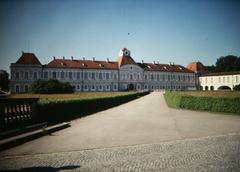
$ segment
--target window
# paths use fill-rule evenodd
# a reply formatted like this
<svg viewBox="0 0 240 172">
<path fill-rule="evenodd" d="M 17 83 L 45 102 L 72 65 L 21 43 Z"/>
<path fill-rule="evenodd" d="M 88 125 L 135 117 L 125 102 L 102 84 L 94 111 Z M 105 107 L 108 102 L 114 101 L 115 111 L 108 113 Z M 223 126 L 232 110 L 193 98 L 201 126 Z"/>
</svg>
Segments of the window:
<svg viewBox="0 0 240 172">
<path fill-rule="evenodd" d="M 16 79 L 19 79 L 19 72 L 16 72 Z"/>
<path fill-rule="evenodd" d="M 132 74 L 130 74 L 130 80 L 134 79 L 133 78 Z"/>
<path fill-rule="evenodd" d="M 99 80 L 102 80 L 102 73 L 99 73 Z"/>
<path fill-rule="evenodd" d="M 86 71 L 84 74 L 84 79 L 88 79 L 88 73 Z"/>
<path fill-rule="evenodd" d="M 147 80 L 147 75 L 145 75 L 145 80 Z"/>
<path fill-rule="evenodd" d="M 62 70 L 61 75 L 61 79 L 64 79 L 64 72 Z"/>
<path fill-rule="evenodd" d="M 77 79 L 80 79 L 80 72 L 77 72 Z"/>
<path fill-rule="evenodd" d="M 56 72 L 52 72 L 52 75 L 53 79 L 56 79 Z"/>
<path fill-rule="evenodd" d="M 117 89 L 117 85 L 115 84 L 114 86 L 114 90 L 116 90 Z"/>
<path fill-rule="evenodd" d="M 16 89 L 15 87 L 16 93 L 19 93 L 20 92 L 19 85 L 16 85 Z"/>
<path fill-rule="evenodd" d="M 85 84 L 84 89 L 87 90 L 88 88 L 87 84 L 86 86 Z"/>
<path fill-rule="evenodd" d="M 114 75 L 114 79 L 116 80 L 117 79 L 117 75 L 115 73 Z"/>
<path fill-rule="evenodd" d="M 218 77 L 218 82 L 221 83 L 221 77 Z"/>
<path fill-rule="evenodd" d="M 44 79 L 48 79 L 48 72 L 44 72 Z"/>
<path fill-rule="evenodd" d="M 28 72 L 25 72 L 24 74 L 24 78 L 27 79 L 28 79 Z"/>
<path fill-rule="evenodd" d="M 227 83 L 229 83 L 229 77 L 227 77 Z"/>
<path fill-rule="evenodd" d="M 213 78 L 211 76 L 211 83 L 213 83 Z"/>
<path fill-rule="evenodd" d="M 154 75 L 152 73 L 151 75 L 151 80 L 155 79 L 154 78 Z"/>
<path fill-rule="evenodd" d="M 95 73 L 93 71 L 92 75 L 92 79 L 95 80 Z"/>
<path fill-rule="evenodd" d="M 69 79 L 72 79 L 72 72 L 69 72 Z"/>
<path fill-rule="evenodd" d="M 37 79 L 37 72 L 34 72 L 33 77 L 35 79 Z"/>
<path fill-rule="evenodd" d="M 225 77 L 223 77 L 223 83 L 225 83 Z"/>
<path fill-rule="evenodd" d="M 109 73 L 106 73 L 106 78 L 108 81 L 109 77 Z"/>
<path fill-rule="evenodd" d="M 236 82 L 239 82 L 239 76 L 236 76 Z"/>
<path fill-rule="evenodd" d="M 93 86 L 92 84 L 92 90 L 96 89 L 95 88 L 94 84 Z"/>
</svg>

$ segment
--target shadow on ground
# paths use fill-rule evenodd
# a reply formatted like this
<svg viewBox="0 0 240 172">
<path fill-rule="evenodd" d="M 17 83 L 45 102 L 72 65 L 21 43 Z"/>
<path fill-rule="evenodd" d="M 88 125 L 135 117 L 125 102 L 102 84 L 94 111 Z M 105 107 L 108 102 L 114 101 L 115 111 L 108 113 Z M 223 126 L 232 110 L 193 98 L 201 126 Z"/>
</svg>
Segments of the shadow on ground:
<svg viewBox="0 0 240 172">
<path fill-rule="evenodd" d="M 31 167 L 25 168 L 14 170 L 3 170 L 3 172 L 56 172 L 62 170 L 72 170 L 78 168 L 80 168 L 80 166 L 65 166 L 57 168 L 53 167 Z"/>
</svg>

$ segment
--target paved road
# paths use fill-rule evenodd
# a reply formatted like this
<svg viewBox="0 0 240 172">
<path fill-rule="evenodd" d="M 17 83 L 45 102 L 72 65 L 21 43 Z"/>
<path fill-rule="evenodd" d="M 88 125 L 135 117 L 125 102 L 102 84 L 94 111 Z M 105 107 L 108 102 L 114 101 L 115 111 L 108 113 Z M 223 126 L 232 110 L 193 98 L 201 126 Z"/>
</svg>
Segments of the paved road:
<svg viewBox="0 0 240 172">
<path fill-rule="evenodd" d="M 130 171 L 160 170 L 172 171 L 175 169 L 186 171 L 190 171 L 204 169 L 208 172 L 210 168 L 217 171 L 236 170 L 239 166 L 239 148 L 240 118 L 239 116 L 190 111 L 171 109 L 166 106 L 162 93 L 154 92 L 154 93 L 128 103 L 122 105 L 72 122 L 72 127 L 24 144 L 14 148 L 1 152 L 0 167 L 7 169 L 13 168 L 17 169 L 25 167 L 33 167 L 37 165 L 55 171 L 60 167 L 64 166 L 79 170 L 96 170 L 103 169 L 109 171 L 117 170 Z M 69 165 L 80 165 L 79 169 Z M 224 164 L 230 164 L 230 166 L 223 167 Z M 222 157 L 230 157 L 225 159 Z"/>
</svg>

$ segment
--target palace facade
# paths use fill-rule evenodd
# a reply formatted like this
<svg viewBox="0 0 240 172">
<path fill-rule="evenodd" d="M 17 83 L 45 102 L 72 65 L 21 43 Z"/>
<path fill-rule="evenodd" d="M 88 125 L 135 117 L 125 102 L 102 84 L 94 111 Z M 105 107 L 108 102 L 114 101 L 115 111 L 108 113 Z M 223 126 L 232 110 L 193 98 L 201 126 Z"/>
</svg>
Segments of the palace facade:
<svg viewBox="0 0 240 172">
<path fill-rule="evenodd" d="M 51 79 L 56 79 L 60 81 L 69 82 L 74 86 L 76 92 L 83 91 L 110 91 L 135 90 L 191 90 L 196 89 L 196 85 L 198 81 L 198 77 L 195 72 L 180 65 L 172 64 L 161 64 L 158 62 L 151 63 L 139 62 L 135 62 L 131 55 L 131 53 L 128 49 L 124 48 L 120 50 L 117 61 L 111 61 L 108 59 L 105 61 L 99 61 L 94 58 L 91 61 L 84 58 L 80 59 L 70 58 L 72 59 L 59 58 L 55 58 L 46 65 L 42 65 L 36 56 L 32 53 L 27 53 L 23 52 L 20 58 L 16 62 L 11 64 L 10 68 L 11 76 L 11 80 L 10 87 L 12 92 L 29 92 L 32 82 L 38 79 L 42 79 L 46 80 Z"/>
</svg>

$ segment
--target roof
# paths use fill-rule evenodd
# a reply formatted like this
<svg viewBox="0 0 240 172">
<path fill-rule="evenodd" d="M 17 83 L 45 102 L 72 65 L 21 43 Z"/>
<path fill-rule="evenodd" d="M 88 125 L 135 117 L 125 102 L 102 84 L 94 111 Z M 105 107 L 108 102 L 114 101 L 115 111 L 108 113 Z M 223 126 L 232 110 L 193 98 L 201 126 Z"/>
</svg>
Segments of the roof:
<svg viewBox="0 0 240 172">
<path fill-rule="evenodd" d="M 145 70 L 154 71 L 172 72 L 190 73 L 194 73 L 194 72 L 180 65 L 176 65 L 172 64 L 173 65 L 165 64 L 160 64 L 156 63 L 158 64 L 148 63 L 136 63 Z"/>
<path fill-rule="evenodd" d="M 201 73 L 205 72 L 205 68 L 204 65 L 200 62 L 193 62 L 189 64 L 188 63 L 187 68 L 190 70 L 196 72 L 200 72 Z"/>
<path fill-rule="evenodd" d="M 240 71 L 234 71 L 230 72 L 225 72 L 211 73 L 204 74 L 201 76 L 215 76 L 228 75 L 235 75 L 240 74 Z"/>
<path fill-rule="evenodd" d="M 80 68 L 85 69 L 83 68 L 100 69 L 108 69 L 117 70 L 118 68 L 118 63 L 116 62 L 108 61 L 104 61 L 86 60 L 74 60 L 68 59 L 55 59 L 46 65 L 46 67 L 55 68 Z"/>
<path fill-rule="evenodd" d="M 35 55 L 34 53 L 25 53 L 23 52 L 21 57 L 17 60 L 16 64 L 34 64 L 41 65 L 40 61 L 38 59 Z"/>
<path fill-rule="evenodd" d="M 135 62 L 132 58 L 131 56 L 123 56 L 125 55 L 118 57 L 117 61 L 119 66 L 120 67 L 124 65 L 131 64 L 135 64 Z"/>
</svg>

